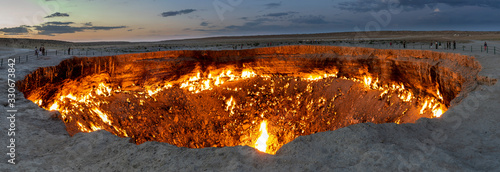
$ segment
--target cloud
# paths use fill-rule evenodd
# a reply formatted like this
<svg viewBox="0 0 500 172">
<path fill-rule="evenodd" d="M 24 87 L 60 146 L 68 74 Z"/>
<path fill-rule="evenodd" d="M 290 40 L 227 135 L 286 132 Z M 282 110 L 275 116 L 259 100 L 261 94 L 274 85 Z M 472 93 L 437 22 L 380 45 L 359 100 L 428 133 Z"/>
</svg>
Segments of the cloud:
<svg viewBox="0 0 500 172">
<path fill-rule="evenodd" d="M 93 26 L 92 22 L 88 22 L 86 23 L 82 24 L 85 26 Z"/>
<path fill-rule="evenodd" d="M 18 35 L 27 34 L 29 32 L 28 28 L 30 27 L 28 26 L 22 25 L 22 26 L 10 28 L 4 28 L 0 29 L 0 32 L 4 32 L 7 35 Z"/>
<path fill-rule="evenodd" d="M 55 12 L 57 13 L 54 13 L 43 18 L 47 18 L 60 17 L 69 17 L 69 14 L 65 13 Z"/>
<path fill-rule="evenodd" d="M 200 26 L 208 26 L 210 24 L 207 22 L 201 22 Z"/>
<path fill-rule="evenodd" d="M 440 10 L 441 9 L 437 8 L 433 11 L 437 13 L 438 12 L 440 12 Z"/>
<path fill-rule="evenodd" d="M 37 34 L 40 35 L 54 36 L 57 34 L 71 33 L 87 31 L 88 30 L 108 30 L 126 28 L 126 26 L 82 26 L 84 27 L 72 26 L 75 22 L 63 22 L 56 21 L 52 22 L 47 22 L 40 25 L 34 26 L 27 26 L 23 25 L 18 27 L 0 29 L 0 32 L 3 32 L 8 35 L 20 35 L 29 33 L 29 31 L 32 31 Z"/>
<path fill-rule="evenodd" d="M 313 32 L 325 32 L 329 29 L 323 29 L 317 26 L 324 26 L 326 25 L 334 27 L 341 25 L 337 22 L 331 22 L 326 20 L 326 16 L 320 15 L 295 15 L 299 12 L 276 12 L 274 13 L 269 13 L 252 17 L 244 17 L 239 19 L 243 20 L 244 24 L 237 24 L 222 26 L 214 26 L 196 29 L 193 28 L 189 29 L 185 29 L 185 31 L 192 31 L 203 32 L 209 34 L 216 34 L 227 35 L 236 34 L 234 35 L 248 34 L 252 35 L 259 34 L 275 34 L 302 33 L 306 33 L 310 32 L 311 28 L 320 28 Z"/>
<path fill-rule="evenodd" d="M 295 18 L 294 18 L 290 20 L 292 23 L 299 24 L 315 24 L 313 25 L 320 24 L 327 24 L 328 22 L 324 20 L 325 16 L 317 15 L 319 16 L 315 16 L 309 15 L 311 16 L 302 16 Z"/>
<path fill-rule="evenodd" d="M 303 26 L 312 25 L 329 24 L 331 23 L 325 20 L 325 16 L 319 15 L 315 16 L 311 15 L 297 16 L 291 14 L 296 14 L 299 12 L 280 12 L 278 13 L 271 13 L 253 18 L 253 19 L 247 17 L 239 18 L 246 22 L 241 25 L 232 25 L 226 26 L 220 29 L 208 30 L 210 29 L 194 29 L 194 31 L 211 32 L 220 32 L 229 31 L 233 32 L 242 31 L 252 31 L 260 30 L 262 31 L 268 29 L 273 29 L 271 30 L 279 29 L 283 29 L 289 27 L 295 26 L 300 23 Z M 282 19 L 285 17 L 286 15 L 286 19 Z"/>
<path fill-rule="evenodd" d="M 403 7 L 407 10 L 418 9 L 422 9 L 428 7 L 433 7 L 439 4 L 445 4 L 449 6 L 458 7 L 470 6 L 487 7 L 496 8 L 500 8 L 500 0 L 353 0 L 339 3 L 338 6 L 340 9 L 345 10 L 359 12 L 378 11 L 391 8 L 399 8 L 399 5 Z"/>
<path fill-rule="evenodd" d="M 280 17 L 285 16 L 296 13 L 297 12 L 280 12 L 276 13 L 270 13 L 263 16 L 270 17 Z"/>
<path fill-rule="evenodd" d="M 282 2 L 278 2 L 280 3 L 272 3 L 264 4 L 264 5 L 266 8 L 267 9 L 277 8 L 281 6 L 282 4 Z"/>
<path fill-rule="evenodd" d="M 164 17 L 168 17 L 180 15 L 184 14 L 188 14 L 197 11 L 194 9 L 186 9 L 178 11 L 173 11 L 163 12 L 161 15 Z"/>
<path fill-rule="evenodd" d="M 55 21 L 57 22 L 47 22 L 42 25 L 67 25 L 74 24 L 74 22 L 59 22 Z"/>
</svg>

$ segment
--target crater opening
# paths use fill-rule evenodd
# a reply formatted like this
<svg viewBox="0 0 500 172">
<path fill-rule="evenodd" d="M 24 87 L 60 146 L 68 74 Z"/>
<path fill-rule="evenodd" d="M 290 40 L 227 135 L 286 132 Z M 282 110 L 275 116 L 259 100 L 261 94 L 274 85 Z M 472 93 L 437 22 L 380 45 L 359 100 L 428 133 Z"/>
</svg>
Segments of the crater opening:
<svg viewBox="0 0 500 172">
<path fill-rule="evenodd" d="M 27 98 L 47 110 L 59 111 L 59 117 L 65 124 L 69 134 L 106 130 L 120 137 L 129 137 L 136 144 L 152 141 L 164 142 L 181 147 L 196 148 L 246 145 L 274 155 L 280 147 L 300 136 L 329 131 L 359 123 L 411 123 L 422 117 L 431 118 L 439 117 L 450 107 L 461 101 L 477 84 L 477 79 L 481 66 L 473 57 L 427 51 L 407 50 L 384 50 L 365 48 L 320 46 L 285 46 L 244 50 L 210 51 L 170 51 L 89 58 L 74 58 L 62 61 L 58 66 L 39 68 L 17 83 L 18 87 Z"/>
</svg>

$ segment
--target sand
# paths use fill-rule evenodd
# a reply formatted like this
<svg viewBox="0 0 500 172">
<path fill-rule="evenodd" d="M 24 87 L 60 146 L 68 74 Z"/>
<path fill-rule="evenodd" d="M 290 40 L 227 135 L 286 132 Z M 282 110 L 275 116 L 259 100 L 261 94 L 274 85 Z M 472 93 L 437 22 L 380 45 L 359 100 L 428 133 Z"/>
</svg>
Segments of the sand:
<svg viewBox="0 0 500 172">
<path fill-rule="evenodd" d="M 20 92 L 16 93 L 16 104 L 18 111 L 15 124 L 16 132 L 16 165 L 7 164 L 9 157 L 4 154 L 9 151 L 6 147 L 9 143 L 7 132 L 9 125 L 4 112 L 0 120 L 0 144 L 4 155 L 0 164 L 0 171 L 92 171 L 96 169 L 102 171 L 262 171 L 397 171 L 496 171 L 500 169 L 500 108 L 500 84 L 491 86 L 480 85 L 456 106 L 450 108 L 441 118 L 433 119 L 422 118 L 413 124 L 374 124 L 368 123 L 354 125 L 337 130 L 300 137 L 285 145 L 274 155 L 268 155 L 257 151 L 252 148 L 239 146 L 235 147 L 195 149 L 181 148 L 164 143 L 150 142 L 139 145 L 129 143 L 129 138 L 121 138 L 104 131 L 77 134 L 70 138 L 62 121 L 51 119 L 53 112 L 49 112 L 26 100 Z M 16 80 L 22 79 L 25 75 L 39 67 L 56 65 L 62 60 L 72 57 L 65 55 L 52 55 L 36 58 L 29 49 L 10 48 L 4 47 L 0 49 L 1 58 L 21 56 L 21 62 L 16 65 Z M 500 54 L 480 52 L 479 48 L 484 41 L 481 37 L 472 37 L 459 45 L 479 47 L 473 52 L 460 50 L 437 50 L 475 56 L 484 68 L 479 75 L 500 79 Z M 113 54 L 136 48 L 136 44 L 115 46 Z M 209 41 L 202 46 L 186 46 L 186 49 L 219 49 Z M 1 70 L 0 83 L 7 83 L 5 60 Z M 6 97 L 7 84 L 0 84 L 1 97 Z M 500 41 L 488 40 L 490 46 L 500 47 Z M 7 112 L 7 102 L 3 99 L 0 111 Z M 382 35 L 380 39 L 388 42 L 393 40 L 390 35 Z M 378 46 L 370 44 L 355 43 L 345 43 L 354 46 Z M 104 49 L 96 45 L 95 53 Z M 429 40 L 416 43 L 428 45 Z M 151 50 L 156 49 L 155 45 L 148 45 Z M 384 44 L 380 44 L 378 48 L 383 48 Z M 24 59 L 28 54 L 28 62 Z"/>
</svg>

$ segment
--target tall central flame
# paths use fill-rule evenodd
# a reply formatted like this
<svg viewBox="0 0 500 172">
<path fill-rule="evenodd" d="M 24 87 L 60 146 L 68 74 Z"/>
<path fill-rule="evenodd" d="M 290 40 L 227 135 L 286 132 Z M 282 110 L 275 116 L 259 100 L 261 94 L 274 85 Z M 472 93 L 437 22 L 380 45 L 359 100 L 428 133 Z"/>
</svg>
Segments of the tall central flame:
<svg viewBox="0 0 500 172">
<path fill-rule="evenodd" d="M 258 138 L 255 144 L 255 148 L 262 152 L 266 152 L 267 148 L 267 143 L 269 136 L 267 130 L 267 121 L 264 120 L 261 124 L 260 126 L 260 130 L 259 130 L 261 133 L 260 137 Z"/>
</svg>

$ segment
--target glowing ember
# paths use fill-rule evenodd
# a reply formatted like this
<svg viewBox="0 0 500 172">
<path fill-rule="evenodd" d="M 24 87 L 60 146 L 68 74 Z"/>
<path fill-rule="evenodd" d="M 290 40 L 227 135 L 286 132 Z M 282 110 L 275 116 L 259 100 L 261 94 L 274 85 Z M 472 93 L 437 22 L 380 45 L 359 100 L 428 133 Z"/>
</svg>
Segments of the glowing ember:
<svg viewBox="0 0 500 172">
<path fill-rule="evenodd" d="M 110 120 L 109 120 L 107 115 L 98 109 L 97 108 L 93 108 L 92 111 L 98 114 L 98 115 L 102 120 L 104 122 L 108 124 L 108 125 L 112 125 Z"/>
<path fill-rule="evenodd" d="M 259 150 L 259 151 L 269 153 L 273 153 L 271 152 L 267 152 L 267 142 L 269 138 L 269 135 L 267 131 L 267 121 L 262 121 L 260 125 L 260 130 L 259 128 L 260 135 L 256 142 L 254 147 Z"/>
<path fill-rule="evenodd" d="M 434 117 L 438 118 L 441 117 L 442 113 L 443 115 L 443 110 L 441 109 L 435 109 L 431 112 L 433 112 Z"/>
<path fill-rule="evenodd" d="M 57 102 L 56 102 L 51 105 L 53 106 L 50 106 L 49 110 L 51 111 L 55 111 L 59 110 L 58 107 L 58 106 Z"/>
</svg>

